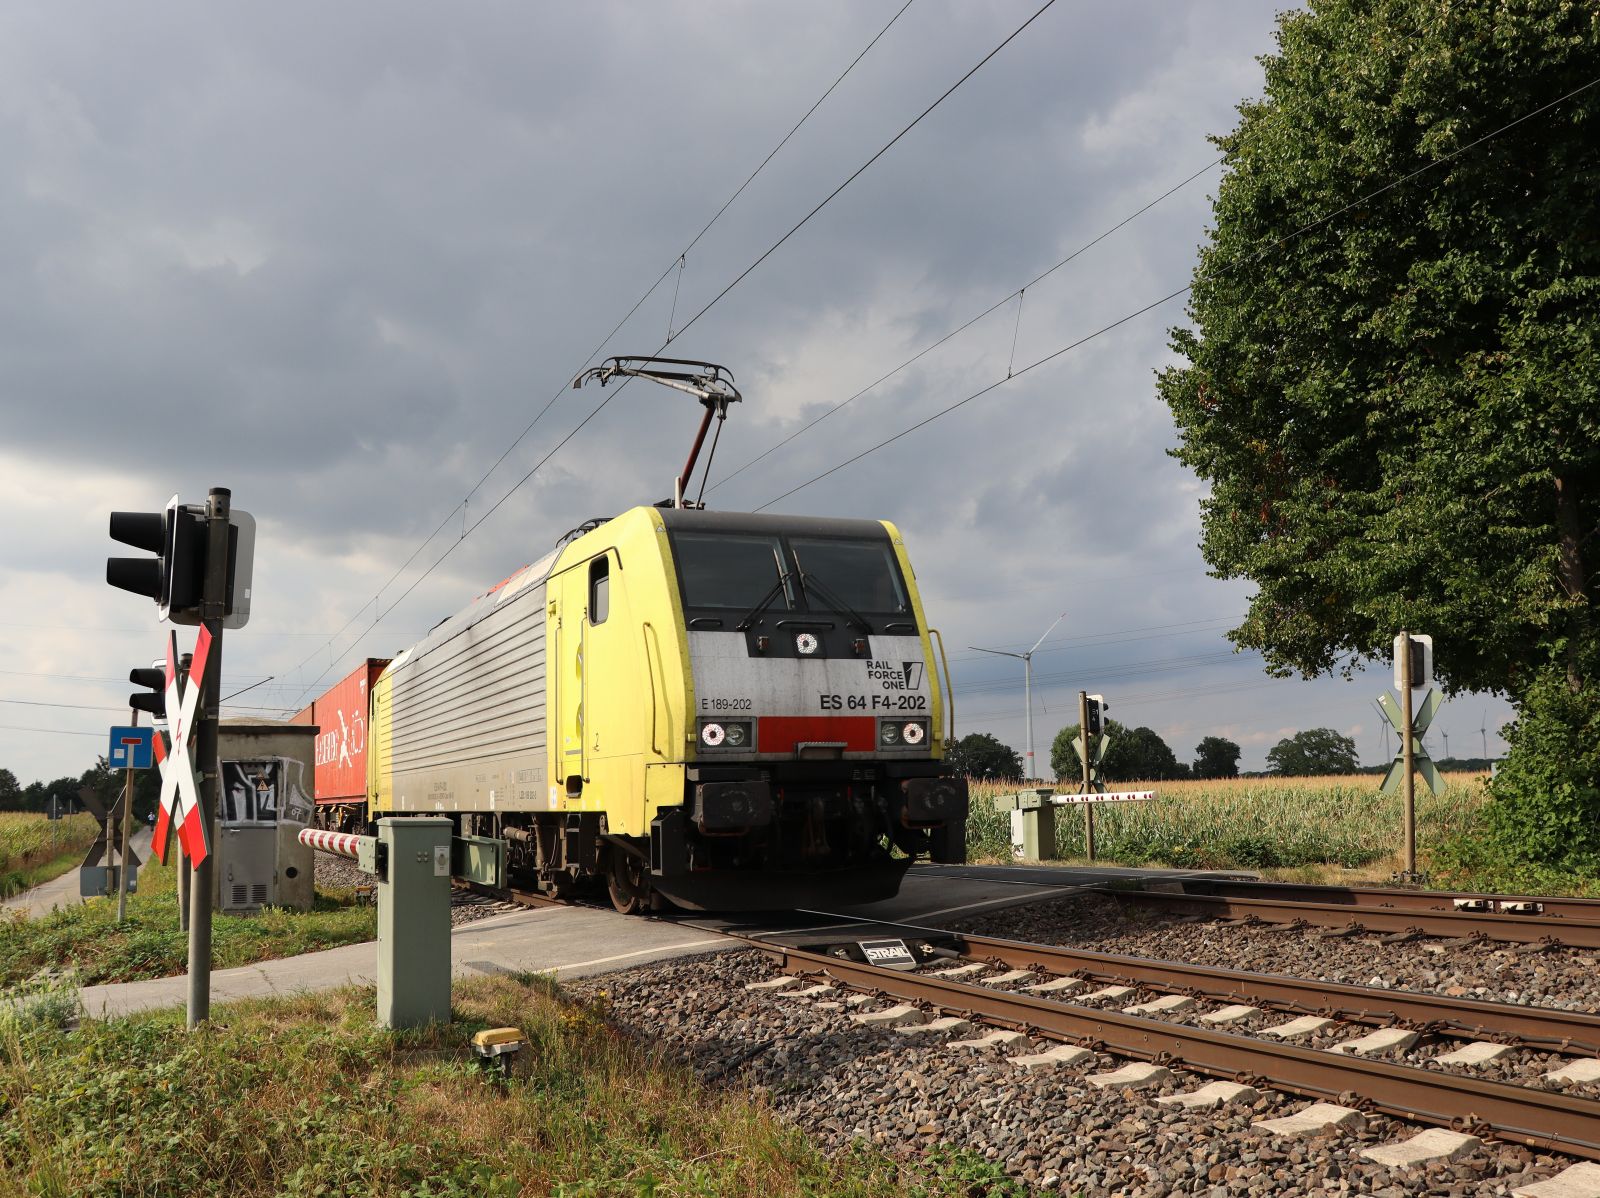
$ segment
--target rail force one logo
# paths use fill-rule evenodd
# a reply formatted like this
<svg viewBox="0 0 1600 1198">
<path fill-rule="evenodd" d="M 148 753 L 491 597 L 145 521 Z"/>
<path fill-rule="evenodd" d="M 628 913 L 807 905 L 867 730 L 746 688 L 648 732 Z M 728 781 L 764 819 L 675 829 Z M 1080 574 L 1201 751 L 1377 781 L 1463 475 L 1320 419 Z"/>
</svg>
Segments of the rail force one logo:
<svg viewBox="0 0 1600 1198">
<path fill-rule="evenodd" d="M 920 661 L 896 662 L 884 660 L 870 660 L 867 664 L 867 674 L 869 681 L 878 682 L 884 691 L 920 691 L 923 681 L 924 664 Z"/>
</svg>

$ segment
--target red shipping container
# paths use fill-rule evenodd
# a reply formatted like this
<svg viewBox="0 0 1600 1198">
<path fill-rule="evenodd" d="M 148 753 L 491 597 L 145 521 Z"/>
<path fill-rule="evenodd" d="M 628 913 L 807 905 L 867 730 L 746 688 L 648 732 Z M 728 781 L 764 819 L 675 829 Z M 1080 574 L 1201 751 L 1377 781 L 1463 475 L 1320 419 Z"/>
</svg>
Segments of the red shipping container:
<svg viewBox="0 0 1600 1198">
<path fill-rule="evenodd" d="M 313 706 L 309 705 L 289 719 L 289 723 L 294 725 L 309 726 L 315 723 Z"/>
<path fill-rule="evenodd" d="M 369 659 L 314 701 L 312 711 L 319 730 L 315 746 L 315 795 L 317 803 L 344 803 L 365 801 L 367 787 L 367 757 L 369 706 L 372 687 L 390 659 Z"/>
</svg>

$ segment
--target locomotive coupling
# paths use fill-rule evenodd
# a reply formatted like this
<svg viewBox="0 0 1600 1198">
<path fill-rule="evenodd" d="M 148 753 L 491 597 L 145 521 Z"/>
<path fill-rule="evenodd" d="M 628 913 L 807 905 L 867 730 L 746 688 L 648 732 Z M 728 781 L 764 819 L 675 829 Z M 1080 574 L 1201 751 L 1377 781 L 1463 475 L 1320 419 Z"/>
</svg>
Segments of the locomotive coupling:
<svg viewBox="0 0 1600 1198">
<path fill-rule="evenodd" d="M 773 804 L 770 786 L 762 780 L 697 783 L 695 788 L 694 819 L 696 828 L 703 834 L 736 833 L 752 828 L 769 826 L 773 819 Z"/>
<path fill-rule="evenodd" d="M 906 778 L 901 784 L 904 796 L 903 819 L 906 824 L 912 826 L 934 825 L 967 818 L 969 804 L 967 779 L 942 777 Z"/>
</svg>

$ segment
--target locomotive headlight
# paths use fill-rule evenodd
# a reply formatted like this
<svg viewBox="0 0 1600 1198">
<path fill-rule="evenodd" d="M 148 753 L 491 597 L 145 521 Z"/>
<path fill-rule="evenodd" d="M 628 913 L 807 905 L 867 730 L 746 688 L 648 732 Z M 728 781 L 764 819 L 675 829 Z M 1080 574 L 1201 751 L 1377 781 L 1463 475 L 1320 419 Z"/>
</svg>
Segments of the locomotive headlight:
<svg viewBox="0 0 1600 1198">
<path fill-rule="evenodd" d="M 886 724 L 882 725 L 880 734 L 882 743 L 891 746 L 896 745 L 900 742 L 901 734 L 900 728 L 893 724 Z"/>
<path fill-rule="evenodd" d="M 749 741 L 748 726 L 740 723 L 729 723 L 726 728 L 725 737 L 727 746 L 735 748 L 743 746 Z"/>
<path fill-rule="evenodd" d="M 708 747 L 716 747 L 722 744 L 728 734 L 722 725 L 717 723 L 705 723 L 701 729 L 701 742 Z"/>
<path fill-rule="evenodd" d="M 927 733 L 923 724 L 919 722 L 908 722 L 901 728 L 901 734 L 905 744 L 910 745 L 917 745 L 923 742 Z"/>
<path fill-rule="evenodd" d="M 802 632 L 796 635 L 795 642 L 796 650 L 800 655 L 807 656 L 814 655 L 819 647 L 819 640 L 814 634 L 807 632 Z"/>
</svg>

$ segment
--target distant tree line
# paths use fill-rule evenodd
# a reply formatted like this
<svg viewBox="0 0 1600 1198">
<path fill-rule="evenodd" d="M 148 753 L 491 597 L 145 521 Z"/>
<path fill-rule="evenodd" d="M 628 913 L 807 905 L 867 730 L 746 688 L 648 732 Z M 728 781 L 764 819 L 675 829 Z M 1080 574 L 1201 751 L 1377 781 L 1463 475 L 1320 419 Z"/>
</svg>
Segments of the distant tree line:
<svg viewBox="0 0 1600 1198">
<path fill-rule="evenodd" d="M 106 808 L 119 799 L 124 785 L 125 771 L 110 767 L 106 757 L 97 757 L 95 764 L 78 776 L 64 776 L 50 780 L 37 780 L 22 786 L 11 769 L 0 768 L 0 811 L 46 812 L 51 794 L 78 804 L 81 790 L 88 788 Z M 159 792 L 159 770 L 135 770 L 134 809 L 139 815 L 154 809 Z"/>
<path fill-rule="evenodd" d="M 1101 765 L 1103 777 L 1115 780 L 1169 780 L 1187 778 L 1223 778 L 1239 776 L 1240 745 L 1219 736 L 1207 736 L 1196 746 L 1194 763 L 1182 763 L 1158 733 L 1147 727 L 1128 728 L 1113 720 L 1105 725 L 1112 742 Z M 981 779 L 1020 780 L 1024 771 L 1021 756 L 991 733 L 977 732 L 958 739 L 947 752 L 946 761 L 958 773 Z M 1079 758 L 1072 742 L 1078 737 L 1078 725 L 1064 727 L 1053 740 L 1051 751 L 1051 769 L 1057 777 L 1072 779 L 1080 775 Z"/>
<path fill-rule="evenodd" d="M 1107 720 L 1105 730 L 1112 740 L 1100 765 L 1102 777 L 1109 781 L 1151 781 L 1228 778 L 1243 776 L 1299 776 L 1385 773 L 1389 763 L 1362 767 L 1352 738 L 1330 728 L 1307 729 L 1282 739 L 1267 753 L 1267 770 L 1240 773 L 1241 746 L 1225 737 L 1207 736 L 1196 745 L 1192 763 L 1180 762 L 1162 737 L 1148 726 L 1129 728 L 1114 720 Z M 1020 755 L 992 734 L 980 731 L 961 738 L 951 746 L 945 761 L 959 774 L 981 779 L 1020 780 L 1024 769 Z M 1056 778 L 1070 781 L 1082 776 L 1076 741 L 1080 732 L 1077 723 L 1060 729 L 1052 742 L 1050 764 Z M 1489 758 L 1446 758 L 1434 760 L 1441 771 L 1489 772 L 1493 764 Z"/>
</svg>

